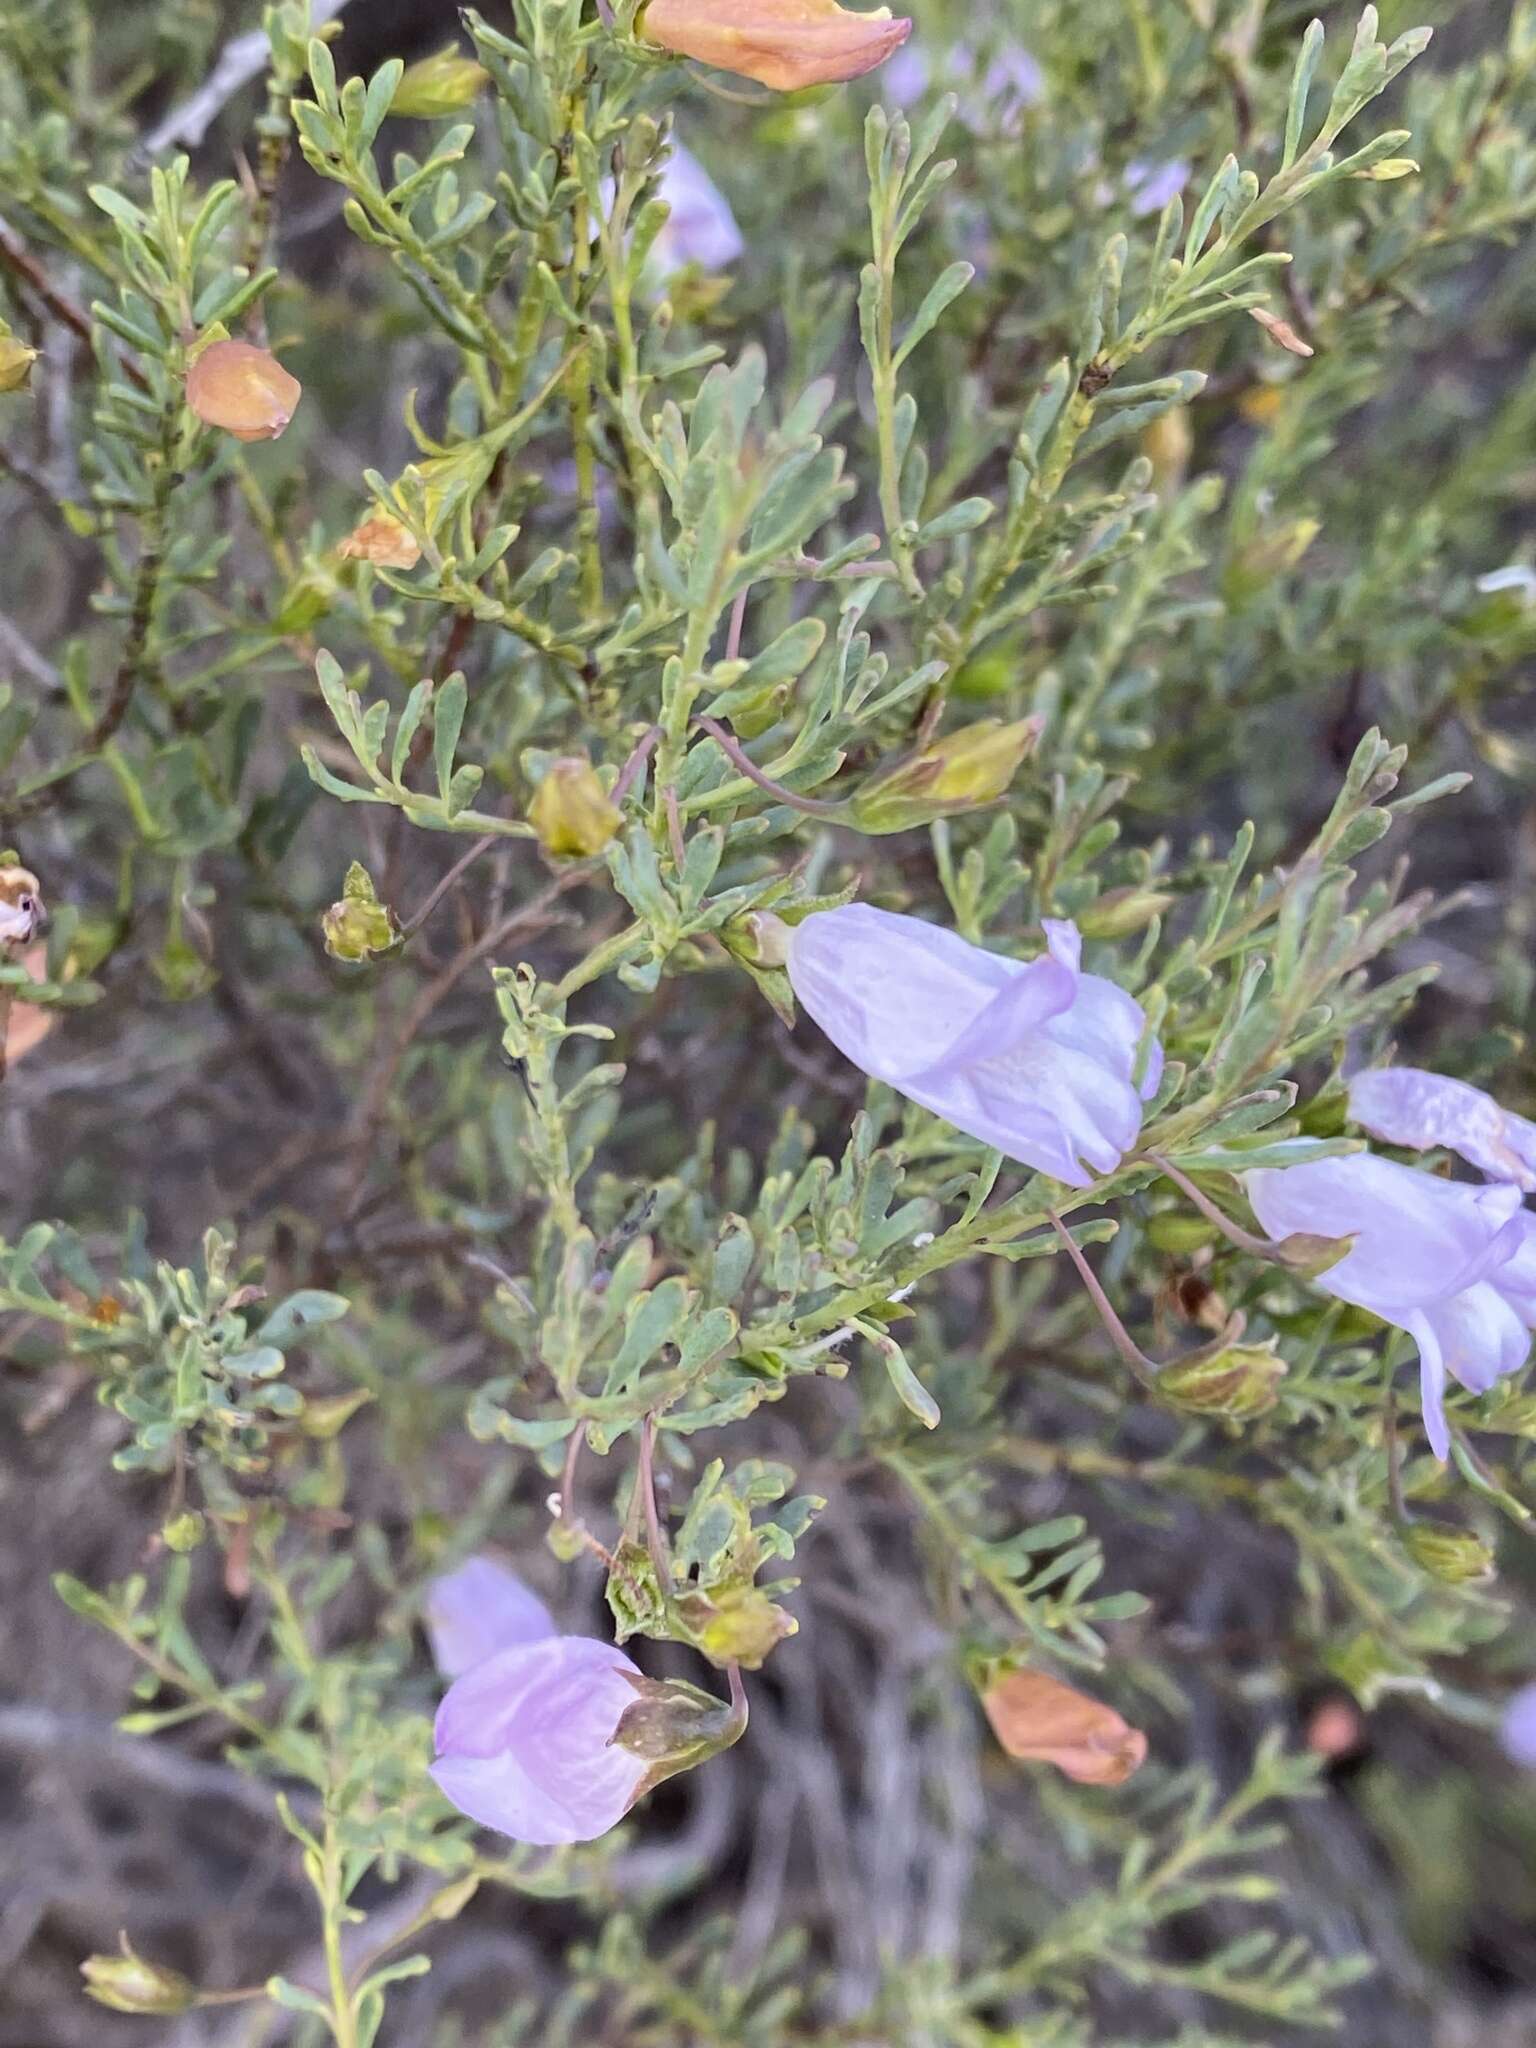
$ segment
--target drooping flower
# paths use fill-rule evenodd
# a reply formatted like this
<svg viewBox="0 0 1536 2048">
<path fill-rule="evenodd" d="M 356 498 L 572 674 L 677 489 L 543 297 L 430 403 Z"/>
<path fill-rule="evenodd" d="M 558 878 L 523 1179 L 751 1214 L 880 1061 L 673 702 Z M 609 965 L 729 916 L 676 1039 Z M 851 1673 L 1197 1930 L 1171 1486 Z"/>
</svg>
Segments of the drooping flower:
<svg viewBox="0 0 1536 2048">
<path fill-rule="evenodd" d="M 0 948 L 10 954 L 28 944 L 48 923 L 38 878 L 28 869 L 8 861 L 0 866 Z"/>
<path fill-rule="evenodd" d="M 1406 1066 L 1361 1071 L 1349 1084 L 1349 1117 L 1384 1142 L 1420 1150 L 1441 1146 L 1449 1148 L 1493 1180 L 1511 1183 L 1528 1193 L 1536 1190 L 1536 1124 L 1507 1110 L 1480 1089 L 1461 1081 Z"/>
<path fill-rule="evenodd" d="M 648 1774 L 648 1762 L 615 1740 L 622 1717 L 639 1699 L 642 1673 L 622 1651 L 591 1638 L 553 1636 L 505 1649 L 475 1664 L 456 1679 L 440 1705 L 434 1729 L 437 1757 L 430 1773 L 449 1801 L 473 1819 L 527 1844 L 548 1846 L 593 1840 L 616 1825 L 639 1795 Z"/>
<path fill-rule="evenodd" d="M 1109 979 L 1079 971 L 1080 935 L 1070 922 L 1046 921 L 1047 952 L 1028 964 L 999 955 L 925 921 L 857 904 L 812 914 L 793 929 L 787 968 L 796 997 L 841 1052 L 862 1069 L 988 1146 L 1078 1188 L 1116 1167 L 1139 1133 L 1144 1106 L 1161 1080 L 1162 1054 L 1154 1038 L 1147 1045 L 1140 1078 L 1136 1069 L 1146 1021 L 1140 1005 Z"/>
<path fill-rule="evenodd" d="M 509 1568 L 484 1555 L 473 1557 L 432 1583 L 425 1614 L 436 1663 L 453 1681 L 436 1714 L 433 1778 L 449 1801 L 471 1818 L 529 1845 L 553 1846 L 596 1839 L 617 1824 L 641 1795 L 674 1774 L 696 1766 L 738 1739 L 746 1725 L 746 1705 L 738 1687 L 728 1704 L 681 1680 L 648 1680 L 622 1651 L 597 1639 L 559 1635 L 545 1606 Z"/>
<path fill-rule="evenodd" d="M 1147 1754 L 1147 1739 L 1113 1708 L 1044 1673 L 1020 1668 L 995 1679 L 982 1694 L 983 1709 L 1003 1749 L 1015 1759 L 1052 1763 L 1075 1782 L 1098 1785 L 1120 1785 L 1140 1766 Z"/>
<path fill-rule="evenodd" d="M 1536 1319 L 1536 1217 L 1522 1211 L 1520 1190 L 1511 1184 L 1474 1187 L 1366 1154 L 1251 1172 L 1244 1177 L 1248 1198 L 1263 1227 L 1277 1240 L 1296 1232 L 1355 1238 L 1349 1253 L 1314 1278 L 1318 1288 L 1402 1328 L 1419 1348 L 1423 1420 L 1436 1457 L 1447 1458 L 1450 1438 L 1443 1407 L 1447 1374 L 1478 1394 L 1526 1362 Z"/>
<path fill-rule="evenodd" d="M 268 350 L 244 341 L 230 339 L 213 342 L 196 356 L 186 374 L 186 399 L 191 410 L 202 423 L 220 428 L 244 442 L 278 438 L 290 423 L 302 395 L 301 385 Z"/>
<path fill-rule="evenodd" d="M 730 206 L 698 159 L 675 138 L 660 174 L 658 195 L 671 211 L 651 250 L 651 260 L 663 274 L 670 274 L 692 263 L 705 270 L 720 270 L 744 253 L 745 242 Z"/>
<path fill-rule="evenodd" d="M 849 818 L 858 830 L 875 835 L 905 830 L 946 816 L 960 815 L 996 802 L 1006 793 L 1023 761 L 1039 742 L 1042 721 L 1033 717 L 1007 723 L 994 719 L 978 720 L 874 769 L 848 801 Z"/>
<path fill-rule="evenodd" d="M 489 1556 L 475 1555 L 432 1582 L 427 1594 L 425 1617 L 435 1662 L 442 1675 L 453 1680 L 498 1652 L 553 1637 L 559 1632 L 546 1607 L 513 1570 Z"/>
<path fill-rule="evenodd" d="M 675 53 L 785 92 L 820 84 L 848 81 L 875 68 L 904 42 L 912 29 L 911 19 L 894 19 L 886 6 L 864 13 L 847 10 L 834 0 L 649 0 L 638 22 L 643 38 Z"/>
</svg>

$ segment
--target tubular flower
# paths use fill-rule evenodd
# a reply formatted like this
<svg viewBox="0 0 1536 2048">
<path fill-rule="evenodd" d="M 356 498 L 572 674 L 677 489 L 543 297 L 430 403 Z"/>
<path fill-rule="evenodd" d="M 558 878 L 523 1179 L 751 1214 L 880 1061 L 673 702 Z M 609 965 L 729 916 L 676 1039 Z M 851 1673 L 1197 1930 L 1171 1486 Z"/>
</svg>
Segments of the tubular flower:
<svg viewBox="0 0 1536 2048">
<path fill-rule="evenodd" d="M 1501 1721 L 1500 1742 L 1505 1754 L 1514 1762 L 1528 1769 L 1536 1769 L 1536 1681 L 1517 1689 L 1509 1698 Z"/>
<path fill-rule="evenodd" d="M 1146 1021 L 1141 1007 L 1112 981 L 1079 971 L 1080 937 L 1071 922 L 1046 921 L 1047 953 L 1027 964 L 998 955 L 923 920 L 851 904 L 806 917 L 792 932 L 787 969 L 795 995 L 840 1051 L 863 1070 L 982 1142 L 1069 1185 L 1081 1187 L 1116 1167 L 1139 1133 L 1145 1101 L 1154 1094 L 1162 1072 L 1162 1050 L 1151 1039 L 1138 1084 L 1137 1063 Z"/>
<path fill-rule="evenodd" d="M 594 1840 L 618 1824 L 643 1789 L 650 1770 L 645 1759 L 617 1743 L 619 1723 L 640 1697 L 642 1674 L 622 1651 L 592 1638 L 552 1636 L 506 1648 L 479 1662 L 456 1679 L 441 1703 L 433 1730 L 438 1754 L 430 1773 L 449 1801 L 476 1821 L 530 1845 L 548 1846 Z"/>
<path fill-rule="evenodd" d="M 381 566 L 405 570 L 415 567 L 421 557 L 421 548 L 407 527 L 391 514 L 376 510 L 356 526 L 338 545 L 338 553 L 342 558 L 366 561 Z"/>
<path fill-rule="evenodd" d="M 1432 1449 L 1443 1462 L 1451 1442 L 1443 1408 L 1447 1374 L 1478 1394 L 1526 1362 L 1536 1319 L 1536 1218 L 1522 1211 L 1520 1189 L 1510 1185 L 1471 1187 L 1367 1154 L 1250 1172 L 1244 1179 L 1248 1198 L 1264 1229 L 1277 1239 L 1299 1231 L 1354 1238 L 1352 1250 L 1313 1280 L 1321 1290 L 1404 1329 L 1420 1351 L 1422 1413 Z"/>
<path fill-rule="evenodd" d="M 243 442 L 277 439 L 291 422 L 303 389 L 268 350 L 240 340 L 223 340 L 210 344 L 197 355 L 187 372 L 186 395 L 189 408 L 204 424 L 221 428 Z"/>
<path fill-rule="evenodd" d="M 647 40 L 675 53 L 785 92 L 853 79 L 877 67 L 905 41 L 912 28 L 911 19 L 893 18 L 886 6 L 867 13 L 848 11 L 831 0 L 650 0 L 639 21 L 640 33 Z"/>
<path fill-rule="evenodd" d="M 1355 1076 L 1349 1087 L 1349 1116 L 1384 1142 L 1420 1150 L 1441 1146 L 1449 1148 L 1494 1181 L 1511 1183 L 1528 1193 L 1536 1191 L 1536 1124 L 1502 1108 L 1493 1098 L 1470 1084 L 1406 1066 L 1363 1071 Z"/>
<path fill-rule="evenodd" d="M 477 1554 L 434 1581 L 429 1589 L 426 1604 L 426 1624 L 436 1664 L 443 1676 L 453 1680 L 500 1651 L 548 1639 L 559 1633 L 546 1607 L 512 1570 L 490 1557 Z"/>
</svg>

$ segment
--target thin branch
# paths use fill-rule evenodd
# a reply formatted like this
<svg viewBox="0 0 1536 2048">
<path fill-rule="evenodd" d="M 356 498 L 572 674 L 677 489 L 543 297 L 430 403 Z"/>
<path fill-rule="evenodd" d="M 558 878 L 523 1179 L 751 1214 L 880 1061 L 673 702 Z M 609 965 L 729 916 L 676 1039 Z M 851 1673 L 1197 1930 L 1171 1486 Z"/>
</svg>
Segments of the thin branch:
<svg viewBox="0 0 1536 2048">
<path fill-rule="evenodd" d="M 137 156 L 151 158 L 174 146 L 193 148 L 202 142 L 208 130 L 230 100 L 268 68 L 272 51 L 265 31 L 257 29 L 232 38 L 223 47 L 207 79 L 199 89 L 170 113 L 138 143 Z M 350 0 L 311 0 L 310 12 L 312 32 L 341 13 Z"/>
</svg>

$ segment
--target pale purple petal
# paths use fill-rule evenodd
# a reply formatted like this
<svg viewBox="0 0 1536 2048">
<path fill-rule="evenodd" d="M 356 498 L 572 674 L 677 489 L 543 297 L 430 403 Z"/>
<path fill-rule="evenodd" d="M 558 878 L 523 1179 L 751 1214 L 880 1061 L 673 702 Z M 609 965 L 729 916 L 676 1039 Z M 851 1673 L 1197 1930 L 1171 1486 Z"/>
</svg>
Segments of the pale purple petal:
<svg viewBox="0 0 1536 2048">
<path fill-rule="evenodd" d="M 693 263 L 708 271 L 721 269 L 743 254 L 745 243 L 730 206 L 700 162 L 676 139 L 659 178 L 659 196 L 670 209 L 669 218 L 652 247 L 652 258 L 664 272 L 671 272 Z"/>
<path fill-rule="evenodd" d="M 1419 1348 L 1423 1418 L 1434 1454 L 1444 1462 L 1451 1444 L 1443 1400 L 1448 1374 L 1475 1392 L 1485 1392 L 1498 1378 L 1521 1367 L 1528 1354 L 1536 1295 L 1519 1291 L 1528 1283 L 1536 1290 L 1536 1243 L 1517 1188 L 1506 1185 L 1472 1187 L 1363 1153 L 1281 1169 L 1257 1170 L 1245 1176 L 1247 1195 L 1263 1227 L 1276 1239 L 1298 1232 L 1356 1239 L 1349 1253 L 1315 1280 L 1319 1290 L 1361 1307 L 1402 1328 Z"/>
<path fill-rule="evenodd" d="M 1496 1274 L 1494 1282 L 1482 1282 L 1457 1294 L 1450 1301 L 1422 1310 L 1424 1320 L 1433 1328 L 1446 1371 L 1471 1392 L 1485 1394 L 1499 1379 L 1523 1366 L 1530 1352 L 1531 1332 L 1519 1313 L 1498 1288 Z"/>
<path fill-rule="evenodd" d="M 1180 194 L 1189 180 L 1191 167 L 1186 160 L 1171 160 L 1162 162 L 1135 161 L 1128 165 L 1124 174 L 1124 182 L 1133 216 L 1140 217 L 1162 212 L 1169 202 Z"/>
<path fill-rule="evenodd" d="M 1415 1342 L 1419 1351 L 1421 1413 L 1432 1452 L 1441 1463 L 1447 1462 L 1450 1446 L 1450 1434 L 1444 1408 L 1447 1373 L 1433 1324 L 1422 1311 L 1407 1314 L 1402 1326 Z"/>
<path fill-rule="evenodd" d="M 512 1570 L 484 1555 L 471 1557 L 433 1582 L 426 1596 L 425 1621 L 436 1664 L 443 1676 L 452 1680 L 499 1651 L 556 1635 L 556 1626 L 543 1603 Z"/>
<path fill-rule="evenodd" d="M 1506 1704 L 1500 1727 L 1500 1743 L 1505 1753 L 1512 1761 L 1529 1769 L 1536 1769 L 1536 1683 L 1528 1683 L 1514 1692 Z"/>
<path fill-rule="evenodd" d="M 630 1680 L 641 1676 L 631 1660 L 611 1645 L 583 1637 L 553 1637 L 502 1651 L 461 1676 L 443 1697 L 434 1728 L 438 1756 L 431 1773 L 449 1801 L 476 1821 L 528 1844 L 551 1845 L 593 1840 L 615 1826 L 630 1807 L 648 1770 L 645 1762 L 612 1741 L 621 1717 L 637 1696 Z"/>
<path fill-rule="evenodd" d="M 1357 1073 L 1349 1088 L 1349 1116 L 1387 1143 L 1421 1149 L 1446 1146 L 1493 1179 L 1510 1182 L 1527 1192 L 1536 1191 L 1536 1124 L 1502 1108 L 1492 1097 L 1467 1083 L 1415 1068 L 1393 1067 Z"/>
<path fill-rule="evenodd" d="M 1149 1049 L 1148 1072 L 1139 1091 L 1132 1081 L 1146 1017 L 1138 1004 L 1111 982 L 1079 972 L 1080 936 L 1070 922 L 1048 921 L 1046 953 L 1026 964 L 990 952 L 940 927 L 861 904 L 812 915 L 793 930 L 788 971 L 798 1000 L 849 1059 L 972 1137 L 1073 1186 L 1088 1186 L 1095 1174 L 1112 1171 L 1140 1131 L 1143 1096 L 1155 1088 L 1162 1057 Z"/>
<path fill-rule="evenodd" d="M 897 108 L 906 109 L 920 99 L 929 86 L 931 73 L 927 56 L 916 43 L 908 41 L 880 68 L 879 79 L 884 99 Z"/>
<path fill-rule="evenodd" d="M 1244 1177 L 1249 1199 L 1265 1230 L 1275 1239 L 1298 1232 L 1357 1237 L 1352 1250 L 1317 1280 L 1322 1290 L 1400 1324 L 1403 1313 L 1442 1302 L 1482 1279 L 1517 1252 L 1523 1232 L 1513 1221 L 1520 1206 L 1519 1190 L 1503 1187 L 1474 1188 L 1367 1154 L 1313 1161 L 1292 1168 L 1256 1170 Z"/>
</svg>

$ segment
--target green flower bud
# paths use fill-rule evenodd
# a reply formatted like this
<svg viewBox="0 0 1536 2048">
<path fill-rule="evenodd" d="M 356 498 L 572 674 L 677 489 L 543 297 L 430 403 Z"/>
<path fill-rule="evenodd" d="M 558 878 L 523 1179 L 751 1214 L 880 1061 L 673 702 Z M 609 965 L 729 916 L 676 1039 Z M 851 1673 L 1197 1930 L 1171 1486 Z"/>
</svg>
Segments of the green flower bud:
<svg viewBox="0 0 1536 2048">
<path fill-rule="evenodd" d="M 392 115 L 433 120 L 449 117 L 469 107 L 490 82 L 490 74 L 478 62 L 464 55 L 456 45 L 449 44 L 432 56 L 412 64 L 403 73 L 389 108 Z"/>
<path fill-rule="evenodd" d="M 400 933 L 391 909 L 379 900 L 371 877 L 361 863 L 352 862 L 345 877 L 342 900 L 332 904 L 321 919 L 326 950 L 333 958 L 356 963 L 389 951 L 399 942 Z"/>
<path fill-rule="evenodd" d="M 1143 930 L 1154 918 L 1162 915 L 1177 900 L 1172 893 L 1143 887 L 1127 887 L 1109 891 L 1077 913 L 1076 921 L 1083 936 L 1109 939 L 1129 936 Z"/>
<path fill-rule="evenodd" d="M 0 331 L 0 394 L 17 392 L 28 388 L 33 365 L 38 358 L 39 352 L 8 332 Z"/>
<path fill-rule="evenodd" d="M 326 1441 L 335 1437 L 356 1412 L 375 1398 L 371 1389 L 359 1388 L 350 1392 L 328 1396 L 306 1398 L 298 1426 L 305 1436 Z"/>
<path fill-rule="evenodd" d="M 1491 1579 L 1495 1572 L 1494 1556 L 1491 1548 L 1472 1532 L 1446 1523 L 1424 1521 L 1411 1524 L 1403 1533 L 1404 1547 L 1412 1559 L 1429 1575 L 1447 1584 L 1460 1584 Z"/>
<path fill-rule="evenodd" d="M 610 800 L 591 763 L 583 756 L 566 756 L 554 760 L 536 790 L 527 814 L 546 853 L 559 857 L 588 857 L 601 851 L 614 837 L 622 824 L 622 815 Z"/>
<path fill-rule="evenodd" d="M 732 920 L 718 934 L 727 950 L 744 964 L 763 969 L 782 969 L 787 961 L 790 932 L 784 920 L 769 912 L 752 912 Z"/>
<path fill-rule="evenodd" d="M 135 1955 L 124 1937 L 121 1956 L 90 1956 L 80 1965 L 88 1997 L 113 2010 L 130 2014 L 171 2016 L 191 2009 L 197 1997 L 192 1983 L 178 1972 Z"/>
<path fill-rule="evenodd" d="M 1157 1390 L 1170 1404 L 1187 1412 L 1246 1421 L 1273 1408 L 1278 1397 L 1277 1384 L 1288 1368 L 1271 1341 L 1265 1344 L 1228 1346 L 1208 1354 L 1197 1354 L 1164 1367 L 1157 1375 Z"/>
<path fill-rule="evenodd" d="M 161 1539 L 170 1550 L 179 1554 L 187 1554 L 195 1550 L 202 1542 L 206 1533 L 206 1517 L 195 1510 L 186 1510 L 167 1521 L 161 1528 Z"/>
<path fill-rule="evenodd" d="M 870 835 L 896 832 L 981 808 L 1003 797 L 1022 763 L 1038 742 L 1041 726 L 1035 717 L 1006 724 L 996 719 L 981 720 L 929 744 L 917 752 L 876 770 L 846 804 L 849 823 Z"/>
</svg>

